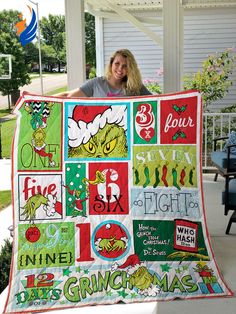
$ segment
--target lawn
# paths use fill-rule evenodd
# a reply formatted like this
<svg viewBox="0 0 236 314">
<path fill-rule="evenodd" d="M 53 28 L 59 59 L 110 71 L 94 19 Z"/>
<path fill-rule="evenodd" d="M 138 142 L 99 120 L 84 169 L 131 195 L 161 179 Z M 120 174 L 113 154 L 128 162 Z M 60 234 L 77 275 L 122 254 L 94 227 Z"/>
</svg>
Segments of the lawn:
<svg viewBox="0 0 236 314">
<path fill-rule="evenodd" d="M 62 87 L 49 92 L 49 93 L 44 94 L 48 96 L 52 95 L 66 91 L 67 91 L 67 86 L 63 87 Z"/>
<path fill-rule="evenodd" d="M 15 117 L 14 119 L 9 120 L 0 124 L 1 140 L 2 154 L 2 158 L 10 158 L 11 154 L 11 146 L 14 132 L 16 121 Z"/>
<path fill-rule="evenodd" d="M 0 211 L 4 208 L 11 204 L 11 191 L 7 191 L 9 190 L 5 191 L 0 191 Z"/>
<path fill-rule="evenodd" d="M 9 115 L 12 111 L 12 109 L 1 109 L 0 112 L 0 118 L 5 117 L 3 116 Z"/>
<path fill-rule="evenodd" d="M 57 73 L 53 72 L 43 72 L 42 75 L 43 79 L 45 76 L 51 75 L 55 75 L 56 73 L 56 75 L 60 74 L 64 74 L 65 73 L 61 73 L 55 72 Z M 40 78 L 40 74 L 38 73 L 30 73 L 30 78 L 33 80 L 37 78 Z"/>
</svg>

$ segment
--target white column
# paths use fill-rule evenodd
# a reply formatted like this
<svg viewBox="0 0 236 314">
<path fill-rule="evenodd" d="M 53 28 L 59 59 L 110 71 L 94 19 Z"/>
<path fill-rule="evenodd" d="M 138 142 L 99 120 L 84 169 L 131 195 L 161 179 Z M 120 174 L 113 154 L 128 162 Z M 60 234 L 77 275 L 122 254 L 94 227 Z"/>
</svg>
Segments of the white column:
<svg viewBox="0 0 236 314">
<path fill-rule="evenodd" d="M 68 90 L 70 90 L 81 86 L 81 84 L 85 81 L 86 77 L 85 52 L 85 39 L 84 4 L 84 0 L 65 0 L 65 11 L 66 33 L 67 55 L 67 70 Z"/>
<path fill-rule="evenodd" d="M 183 9 L 181 0 L 163 0 L 163 37 L 164 41 L 163 49 L 164 71 L 164 93 L 168 93 L 181 91 L 183 87 L 182 88 L 183 56 Z"/>
<path fill-rule="evenodd" d="M 104 61 L 104 45 L 103 26 L 103 19 L 104 18 L 95 16 L 95 27 L 96 45 L 96 75 L 99 76 L 105 75 L 104 74 L 104 66 L 105 68 Z"/>
</svg>

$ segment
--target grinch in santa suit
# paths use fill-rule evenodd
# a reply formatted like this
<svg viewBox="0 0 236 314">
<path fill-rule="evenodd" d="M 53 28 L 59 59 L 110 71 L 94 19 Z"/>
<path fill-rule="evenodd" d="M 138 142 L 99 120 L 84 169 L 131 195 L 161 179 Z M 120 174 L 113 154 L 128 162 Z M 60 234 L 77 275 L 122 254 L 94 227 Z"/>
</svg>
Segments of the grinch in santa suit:
<svg viewBox="0 0 236 314">
<path fill-rule="evenodd" d="M 72 118 L 68 118 L 68 155 L 73 158 L 80 157 L 102 158 L 127 157 L 127 141 L 126 137 L 127 123 L 127 106 L 118 106 L 114 105 L 112 106 L 76 106 L 73 111 Z"/>
<path fill-rule="evenodd" d="M 51 153 L 46 152 L 46 132 L 45 130 L 47 126 L 47 119 L 50 115 L 50 111 L 53 107 L 53 103 L 49 102 L 43 102 L 32 101 L 30 102 L 26 102 L 24 108 L 26 111 L 31 117 L 30 123 L 32 128 L 34 131 L 32 135 L 32 143 L 35 153 L 39 155 L 41 157 L 48 158 L 49 160 L 49 164 L 50 168 L 55 166 L 55 162 L 53 159 L 53 154 Z"/>
</svg>

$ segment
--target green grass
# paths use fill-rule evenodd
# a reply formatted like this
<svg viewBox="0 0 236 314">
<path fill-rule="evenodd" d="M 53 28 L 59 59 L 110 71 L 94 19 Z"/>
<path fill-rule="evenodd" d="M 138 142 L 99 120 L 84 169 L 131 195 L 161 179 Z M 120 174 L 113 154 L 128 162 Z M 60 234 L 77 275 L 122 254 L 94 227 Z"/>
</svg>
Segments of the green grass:
<svg viewBox="0 0 236 314">
<path fill-rule="evenodd" d="M 0 118 L 1 118 L 11 113 L 12 111 L 12 109 L 1 109 L 0 112 Z"/>
<path fill-rule="evenodd" d="M 11 204 L 11 191 L 9 190 L 5 191 L 0 191 L 0 211 L 4 208 Z"/>
<path fill-rule="evenodd" d="M 67 91 L 67 86 L 66 86 L 59 88 L 49 92 L 44 95 L 48 95 L 48 96 L 56 94 L 62 92 Z"/>
<path fill-rule="evenodd" d="M 56 75 L 63 74 L 65 73 L 59 72 L 60 73 L 56 72 L 43 72 L 42 75 L 44 78 L 47 74 L 47 76 L 50 75 Z M 40 77 L 40 74 L 38 73 L 30 73 L 30 77 L 31 79 L 35 79 Z"/>
<path fill-rule="evenodd" d="M 1 123 L 1 139 L 2 153 L 2 157 L 5 158 L 10 158 L 11 156 L 11 146 L 14 133 L 15 126 L 16 122 L 16 119 L 15 118 L 8 121 Z"/>
</svg>

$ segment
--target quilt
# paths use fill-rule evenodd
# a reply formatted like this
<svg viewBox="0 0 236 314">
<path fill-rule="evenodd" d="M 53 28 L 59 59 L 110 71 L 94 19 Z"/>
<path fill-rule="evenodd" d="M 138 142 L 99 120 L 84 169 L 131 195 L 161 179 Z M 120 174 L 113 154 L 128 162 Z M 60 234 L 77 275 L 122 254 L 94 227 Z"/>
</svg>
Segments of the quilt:
<svg viewBox="0 0 236 314">
<path fill-rule="evenodd" d="M 232 296 L 232 292 L 225 283 L 217 267 L 210 244 L 205 215 L 202 182 L 201 146 L 202 142 L 202 114 L 201 95 L 196 91 L 186 91 L 175 94 L 117 98 L 92 98 L 70 99 L 23 94 L 16 105 L 17 124 L 12 149 L 12 176 L 14 235 L 13 256 L 8 295 L 4 313 L 42 312 L 49 310 L 91 305 L 140 302 L 213 297 Z"/>
</svg>

